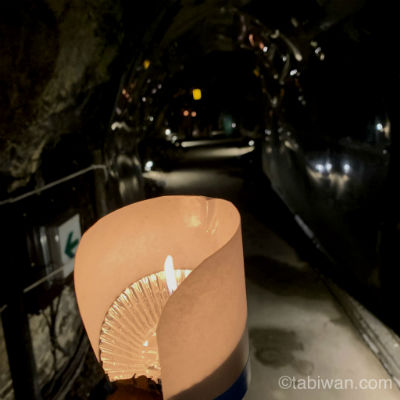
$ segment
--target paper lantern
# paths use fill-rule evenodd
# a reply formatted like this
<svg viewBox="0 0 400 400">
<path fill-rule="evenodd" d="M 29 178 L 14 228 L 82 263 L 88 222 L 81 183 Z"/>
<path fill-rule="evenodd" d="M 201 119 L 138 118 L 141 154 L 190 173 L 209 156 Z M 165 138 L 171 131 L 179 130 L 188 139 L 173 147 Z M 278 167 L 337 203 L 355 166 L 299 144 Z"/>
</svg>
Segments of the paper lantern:
<svg viewBox="0 0 400 400">
<path fill-rule="evenodd" d="M 143 374 L 155 380 L 161 379 L 164 399 L 178 399 L 203 400 L 228 397 L 232 399 L 244 397 L 248 378 L 248 338 L 246 325 L 247 313 L 240 217 L 236 208 L 228 201 L 196 196 L 165 196 L 136 203 L 118 210 L 102 218 L 84 234 L 77 252 L 75 262 L 75 286 L 80 312 L 94 352 L 111 381 Z"/>
</svg>

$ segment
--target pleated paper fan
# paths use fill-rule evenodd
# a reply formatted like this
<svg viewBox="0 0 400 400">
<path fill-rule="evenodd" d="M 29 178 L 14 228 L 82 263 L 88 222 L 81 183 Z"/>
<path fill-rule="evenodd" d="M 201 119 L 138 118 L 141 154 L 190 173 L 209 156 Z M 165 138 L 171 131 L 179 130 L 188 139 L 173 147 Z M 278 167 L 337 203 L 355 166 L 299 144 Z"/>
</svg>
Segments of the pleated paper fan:
<svg viewBox="0 0 400 400">
<path fill-rule="evenodd" d="M 163 309 L 170 295 L 167 284 L 165 271 L 161 271 L 138 280 L 123 291 L 110 307 L 106 315 L 101 329 L 99 349 L 102 366 L 111 381 L 131 378 L 135 373 L 137 376 L 144 375 L 156 381 L 160 378 L 160 368 L 156 335 L 157 325 Z M 192 270 L 186 269 L 174 270 L 178 287 Z"/>
</svg>

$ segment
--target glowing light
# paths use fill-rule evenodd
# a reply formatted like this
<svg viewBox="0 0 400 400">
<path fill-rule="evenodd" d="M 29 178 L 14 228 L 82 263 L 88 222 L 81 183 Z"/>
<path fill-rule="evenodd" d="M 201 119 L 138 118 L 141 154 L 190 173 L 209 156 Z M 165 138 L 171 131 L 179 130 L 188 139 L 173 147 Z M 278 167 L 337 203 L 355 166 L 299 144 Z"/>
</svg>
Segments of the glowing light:
<svg viewBox="0 0 400 400">
<path fill-rule="evenodd" d="M 290 71 L 290 76 L 292 76 L 296 75 L 298 71 L 296 70 L 298 69 L 294 69 Z"/>
<path fill-rule="evenodd" d="M 248 145 L 251 147 L 253 147 L 255 143 L 254 140 L 249 140 Z"/>
<path fill-rule="evenodd" d="M 231 126 L 233 127 L 231 128 L 236 128 L 236 126 L 237 126 L 235 122 L 232 122 Z"/>
<path fill-rule="evenodd" d="M 196 117 L 197 115 L 196 111 L 192 111 L 191 114 L 192 117 Z"/>
<path fill-rule="evenodd" d="M 146 102 L 146 97 L 142 97 L 142 102 Z"/>
<path fill-rule="evenodd" d="M 383 131 L 383 125 L 381 123 L 377 123 L 376 125 L 376 129 L 381 132 Z"/>
<path fill-rule="evenodd" d="M 153 116 L 149 116 L 149 121 L 153 122 L 154 121 L 154 117 Z"/>
<path fill-rule="evenodd" d="M 330 172 L 332 169 L 332 164 L 329 162 L 328 161 L 325 165 L 325 168 L 327 172 Z"/>
<path fill-rule="evenodd" d="M 146 59 L 145 59 L 143 63 L 143 66 L 146 71 L 149 67 L 150 65 L 150 60 Z"/>
<path fill-rule="evenodd" d="M 183 114 L 185 117 L 189 116 L 189 111 L 188 110 L 184 110 L 183 113 Z"/>
<path fill-rule="evenodd" d="M 315 167 L 318 172 L 322 173 L 324 170 L 324 166 L 321 164 L 316 164 Z"/>
<path fill-rule="evenodd" d="M 169 294 L 171 295 L 177 288 L 177 283 L 175 274 L 174 269 L 173 258 L 169 254 L 166 258 L 164 265 L 164 269 L 166 274 L 166 280 L 168 288 Z"/>
<path fill-rule="evenodd" d="M 249 34 L 249 41 L 252 47 L 253 45 L 254 47 L 254 38 L 253 34 Z"/>
<path fill-rule="evenodd" d="M 166 136 L 170 136 L 171 135 L 171 131 L 168 127 L 166 130 L 165 128 L 165 134 Z"/>
<path fill-rule="evenodd" d="M 256 67 L 253 71 L 254 75 L 258 77 L 260 76 L 260 71 L 258 67 Z"/>
<path fill-rule="evenodd" d="M 193 89 L 192 93 L 193 95 L 193 99 L 196 100 L 200 100 L 202 98 L 202 94 L 201 89 L 197 88 L 195 88 L 196 89 Z"/>
<path fill-rule="evenodd" d="M 263 49 L 262 49 L 265 54 L 268 50 L 268 47 L 266 46 L 264 46 Z"/>
<path fill-rule="evenodd" d="M 346 174 L 349 173 L 351 168 L 349 163 L 345 163 L 343 166 L 343 170 Z"/>
<path fill-rule="evenodd" d="M 149 160 L 151 161 L 147 161 L 145 164 L 144 168 L 146 172 L 148 172 L 152 170 L 152 168 L 154 165 L 153 161 Z"/>
</svg>

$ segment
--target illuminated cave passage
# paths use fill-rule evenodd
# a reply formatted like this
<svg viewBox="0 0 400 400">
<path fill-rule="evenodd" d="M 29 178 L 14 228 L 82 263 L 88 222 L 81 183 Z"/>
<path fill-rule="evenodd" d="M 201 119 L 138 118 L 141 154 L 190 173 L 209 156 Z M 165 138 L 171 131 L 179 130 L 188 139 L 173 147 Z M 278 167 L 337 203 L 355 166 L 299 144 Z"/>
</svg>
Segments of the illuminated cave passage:
<svg viewBox="0 0 400 400">
<path fill-rule="evenodd" d="M 161 384 L 140 377 L 120 383 L 115 394 L 92 351 L 76 304 L 73 278 L 74 260 L 82 235 L 102 217 L 125 206 L 164 195 L 199 195 L 230 200 L 241 214 L 247 295 L 250 362 L 254 374 L 244 399 L 282 398 L 328 399 L 329 392 L 286 390 L 279 385 L 281 375 L 299 379 L 317 376 L 328 379 L 400 379 L 399 324 L 396 310 L 399 254 L 398 115 L 399 63 L 396 57 L 398 35 L 395 6 L 373 0 L 317 0 L 268 2 L 257 0 L 212 1 L 149 1 L 139 4 L 125 0 L 90 2 L 43 0 L 21 0 L 0 6 L 0 214 L 3 224 L 1 242 L 3 273 L 0 295 L 0 399 L 68 400 L 160 397 Z M 395 380 L 389 389 L 338 392 L 342 397 L 399 399 Z M 112 361 L 107 360 L 106 370 L 112 371 Z M 135 221 L 124 221 L 134 230 Z"/>
</svg>

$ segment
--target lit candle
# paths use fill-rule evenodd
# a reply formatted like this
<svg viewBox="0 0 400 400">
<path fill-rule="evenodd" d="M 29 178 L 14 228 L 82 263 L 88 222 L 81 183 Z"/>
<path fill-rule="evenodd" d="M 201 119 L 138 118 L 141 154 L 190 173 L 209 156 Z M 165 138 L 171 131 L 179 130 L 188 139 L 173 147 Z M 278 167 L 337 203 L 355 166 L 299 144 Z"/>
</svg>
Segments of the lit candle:
<svg viewBox="0 0 400 400">
<path fill-rule="evenodd" d="M 111 381 L 128 379 L 135 375 L 139 376 L 144 375 L 156 381 L 160 378 L 161 371 L 160 367 L 156 333 L 157 325 L 163 309 L 169 297 L 190 273 L 188 269 L 174 270 L 172 255 L 167 255 L 164 264 L 164 271 L 149 275 L 137 281 L 124 290 L 118 298 L 113 302 L 106 315 L 101 329 L 99 349 L 101 365 Z"/>
<path fill-rule="evenodd" d="M 75 260 L 75 285 L 78 303 L 84 324 L 96 356 L 112 381 L 143 374 L 157 380 L 161 377 L 164 399 L 213 400 L 227 393 L 230 399 L 242 398 L 246 389 L 248 350 L 246 322 L 247 314 L 240 221 L 240 215 L 232 204 L 224 200 L 192 196 L 167 196 L 136 203 L 116 211 L 99 220 L 82 238 Z"/>
</svg>

